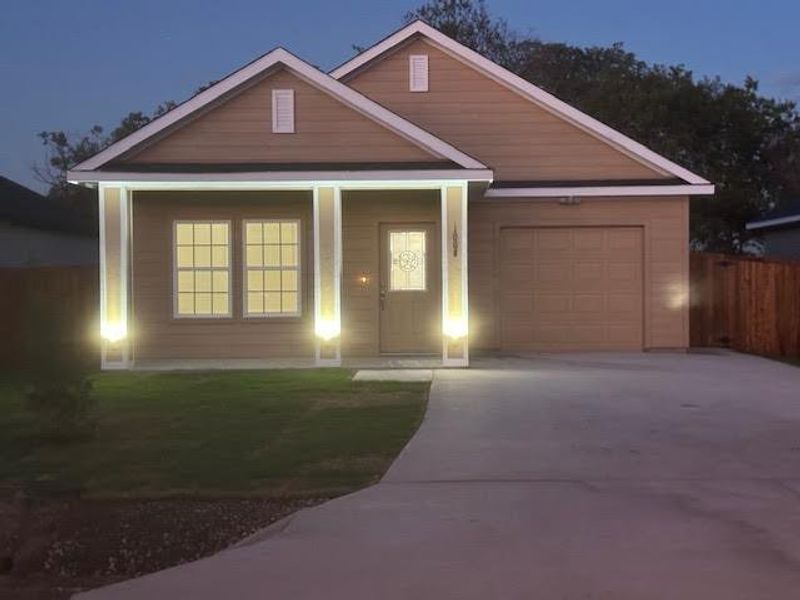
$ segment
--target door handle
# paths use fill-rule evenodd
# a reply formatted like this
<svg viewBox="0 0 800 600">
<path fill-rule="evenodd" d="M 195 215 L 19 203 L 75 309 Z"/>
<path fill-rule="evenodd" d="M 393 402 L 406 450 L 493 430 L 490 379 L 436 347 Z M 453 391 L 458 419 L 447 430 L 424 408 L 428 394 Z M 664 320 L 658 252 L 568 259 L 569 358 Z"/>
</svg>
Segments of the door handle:
<svg viewBox="0 0 800 600">
<path fill-rule="evenodd" d="M 379 292 L 379 306 L 381 311 L 383 311 L 385 306 L 386 293 L 386 289 L 382 287 Z"/>
</svg>

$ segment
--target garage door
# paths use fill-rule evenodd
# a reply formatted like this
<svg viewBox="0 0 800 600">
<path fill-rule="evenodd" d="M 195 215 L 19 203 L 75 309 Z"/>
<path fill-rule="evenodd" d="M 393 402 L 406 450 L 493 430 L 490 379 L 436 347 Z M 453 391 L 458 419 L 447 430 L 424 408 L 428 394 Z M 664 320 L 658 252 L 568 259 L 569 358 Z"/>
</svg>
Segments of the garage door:
<svg viewBox="0 0 800 600">
<path fill-rule="evenodd" d="M 501 331 L 502 347 L 507 350 L 637 350 L 643 348 L 643 245 L 641 227 L 558 227 L 554 228 L 508 228 L 501 231 L 500 271 Z"/>
</svg>

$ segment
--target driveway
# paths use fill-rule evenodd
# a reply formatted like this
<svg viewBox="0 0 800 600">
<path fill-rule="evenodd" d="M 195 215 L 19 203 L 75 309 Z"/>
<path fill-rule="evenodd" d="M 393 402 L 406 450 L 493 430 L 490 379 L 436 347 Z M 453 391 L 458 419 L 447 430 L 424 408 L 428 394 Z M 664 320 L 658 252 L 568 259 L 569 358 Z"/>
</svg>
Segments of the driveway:
<svg viewBox="0 0 800 600">
<path fill-rule="evenodd" d="M 478 360 L 473 369 L 437 371 L 425 423 L 379 485 L 297 514 L 242 546 L 210 558 L 87 594 L 85 598 L 215 598 L 484 599 L 780 599 L 797 597 L 800 586 L 800 368 L 737 354 L 714 355 L 644 354 L 639 355 L 571 354 Z"/>
</svg>

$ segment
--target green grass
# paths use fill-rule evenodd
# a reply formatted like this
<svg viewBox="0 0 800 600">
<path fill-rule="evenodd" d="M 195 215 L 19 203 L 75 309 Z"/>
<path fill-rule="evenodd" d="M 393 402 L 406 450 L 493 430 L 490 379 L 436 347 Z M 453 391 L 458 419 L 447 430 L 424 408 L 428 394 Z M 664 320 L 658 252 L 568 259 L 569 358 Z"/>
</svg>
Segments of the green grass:
<svg viewBox="0 0 800 600">
<path fill-rule="evenodd" d="M 339 369 L 306 370 L 186 373 L 104 373 L 93 376 L 98 424 L 95 438 L 69 443 L 50 442 L 38 435 L 35 421 L 25 409 L 22 386 L 7 378 L 0 381 L 0 482 L 81 487 L 88 496 L 200 494 L 337 494 L 367 485 L 379 478 L 419 425 L 425 409 L 427 384 L 374 383 L 352 382 L 348 371 Z"/>
</svg>

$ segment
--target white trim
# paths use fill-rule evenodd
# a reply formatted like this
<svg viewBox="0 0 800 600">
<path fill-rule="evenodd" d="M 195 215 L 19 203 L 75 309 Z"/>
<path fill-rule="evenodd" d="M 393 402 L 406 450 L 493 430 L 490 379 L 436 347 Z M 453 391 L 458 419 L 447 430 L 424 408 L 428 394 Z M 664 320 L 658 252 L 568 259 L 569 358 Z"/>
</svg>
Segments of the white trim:
<svg viewBox="0 0 800 600">
<path fill-rule="evenodd" d="M 517 188 L 490 188 L 484 194 L 484 199 L 501 198 L 541 198 L 550 199 L 567 197 L 664 196 L 699 195 L 713 195 L 716 187 L 710 183 L 706 185 L 663 185 L 609 186 L 574 187 L 539 187 Z"/>
<path fill-rule="evenodd" d="M 449 341 L 444 332 L 445 323 L 449 317 L 449 293 L 448 260 L 448 245 L 447 241 L 448 237 L 447 231 L 448 227 L 447 210 L 447 185 L 442 185 L 440 189 L 440 254 L 441 264 L 440 268 L 441 284 L 441 318 L 440 331 L 442 343 L 442 360 L 443 366 L 448 366 L 448 345 Z"/>
<path fill-rule="evenodd" d="M 172 255 L 173 287 L 172 291 L 173 299 L 173 312 L 172 319 L 177 320 L 206 320 L 233 319 L 233 250 L 232 246 L 233 236 L 233 222 L 228 219 L 197 219 L 177 218 L 173 220 L 172 233 Z M 178 275 L 179 271 L 177 257 L 177 224 L 203 224 L 226 223 L 228 227 L 228 268 L 212 267 L 204 267 L 180 268 L 188 271 L 207 270 L 212 272 L 212 291 L 213 289 L 213 271 L 228 271 L 228 312 L 224 314 L 182 314 L 178 313 Z M 212 241 L 210 245 L 213 249 L 213 231 L 211 231 Z M 213 310 L 213 290 L 212 292 L 212 312 Z M 211 261 L 213 264 L 213 251 Z M 197 294 L 196 290 L 192 293 Z"/>
<path fill-rule="evenodd" d="M 295 133 L 295 110 L 294 89 L 273 89 L 271 97 L 272 121 L 272 133 L 285 134 L 291 134 Z M 288 106 L 284 107 L 289 111 L 290 121 L 282 125 L 279 121 L 279 113 L 278 109 L 281 101 L 288 102 Z"/>
<path fill-rule="evenodd" d="M 746 223 L 746 230 L 752 230 L 800 222 L 800 214 L 789 216 L 750 222 Z"/>
<path fill-rule="evenodd" d="M 409 182 L 415 184 L 424 183 L 432 188 L 438 188 L 443 181 L 462 180 L 492 182 L 494 173 L 488 169 L 432 169 L 428 170 L 392 170 L 314 171 L 251 172 L 231 173 L 222 172 L 180 173 L 128 172 L 108 172 L 100 171 L 86 172 L 72 170 L 68 172 L 68 181 L 73 184 L 102 182 L 107 184 L 124 185 L 137 189 L 155 189 L 215 189 L 230 189 L 233 185 L 238 189 L 270 189 L 270 186 L 286 189 L 286 185 L 308 190 L 317 185 L 328 185 L 344 184 L 348 189 L 377 184 L 403 184 Z"/>
<path fill-rule="evenodd" d="M 304 289 L 303 282 L 304 271 L 303 266 L 304 253 L 302 247 L 304 240 L 302 233 L 302 220 L 298 218 L 254 218 L 242 220 L 242 230 L 241 234 L 242 244 L 242 317 L 248 319 L 289 319 L 302 317 L 304 308 L 303 296 Z M 277 267 L 248 267 L 247 262 L 247 227 L 248 223 L 293 223 L 297 225 L 297 265 L 295 269 L 297 276 L 297 310 L 291 313 L 283 312 L 249 312 L 247 296 L 250 292 L 248 285 L 248 273 L 249 269 L 266 271 L 271 270 L 281 273 L 285 270 L 292 270 L 292 268 L 283 266 Z M 281 288 L 280 295 L 285 291 Z M 266 290 L 262 290 L 262 295 Z M 266 245 L 262 242 L 262 246 Z M 279 246 L 283 246 L 282 242 Z"/>
<path fill-rule="evenodd" d="M 336 367 L 341 366 L 341 292 L 342 244 L 341 189 L 336 186 L 326 186 L 321 185 L 313 187 L 313 211 L 314 279 L 314 328 L 315 350 L 315 365 L 322 367 Z M 333 237 L 334 249 L 334 317 L 339 327 L 339 335 L 335 338 L 336 354 L 334 358 L 321 358 L 321 348 L 323 341 L 316 333 L 317 324 L 322 320 L 321 293 L 320 246 L 319 193 L 319 187 L 333 187 L 333 206 L 334 210 L 333 221 L 334 233 Z"/>
<path fill-rule="evenodd" d="M 181 120 L 276 65 L 282 64 L 310 84 L 327 93 L 432 154 L 438 157 L 449 159 L 465 168 L 476 169 L 487 168 L 481 162 L 378 104 L 300 59 L 283 48 L 277 48 L 242 68 L 136 131 L 74 167 L 72 171 L 90 171 L 98 168 L 144 141 Z"/>
<path fill-rule="evenodd" d="M 98 188 L 99 244 L 99 257 L 100 325 L 101 333 L 106 325 L 107 317 L 107 274 L 106 229 L 105 213 L 106 189 L 110 187 L 119 188 L 119 205 L 118 209 L 119 221 L 119 317 L 125 333 L 124 337 L 114 344 L 121 346 L 120 350 L 121 360 L 107 361 L 107 349 L 112 343 L 105 339 L 101 339 L 101 370 L 127 370 L 132 364 L 131 357 L 128 296 L 129 291 L 128 278 L 130 242 L 129 237 L 129 221 L 130 215 L 129 190 L 122 186 L 108 186 L 100 184 Z"/>
<path fill-rule="evenodd" d="M 643 145 L 573 107 L 545 91 L 452 39 L 418 19 L 330 72 L 331 77 L 340 79 L 413 36 L 419 34 L 424 36 L 453 57 L 481 71 L 496 81 L 552 113 L 565 119 L 574 125 L 602 140 L 635 159 L 665 174 L 676 176 L 692 184 L 709 184 L 707 180 L 654 152 Z"/>
</svg>

